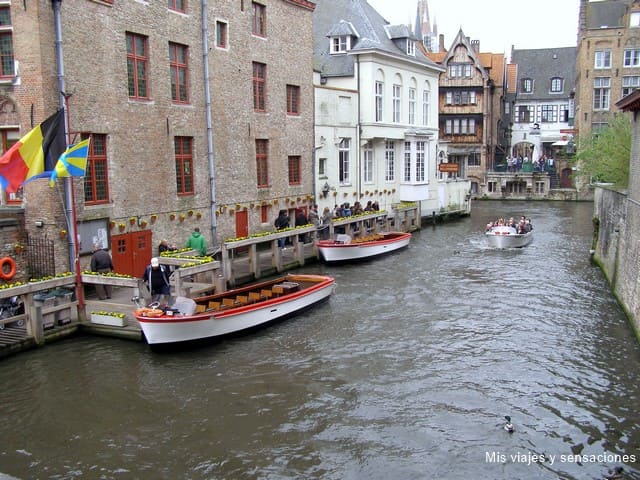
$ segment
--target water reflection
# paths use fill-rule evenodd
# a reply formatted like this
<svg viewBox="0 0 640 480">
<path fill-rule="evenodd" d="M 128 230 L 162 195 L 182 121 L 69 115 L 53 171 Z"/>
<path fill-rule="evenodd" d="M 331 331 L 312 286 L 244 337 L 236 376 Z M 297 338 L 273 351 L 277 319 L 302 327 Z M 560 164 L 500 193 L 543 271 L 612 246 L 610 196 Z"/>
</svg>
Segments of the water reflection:
<svg viewBox="0 0 640 480">
<path fill-rule="evenodd" d="M 304 270 L 335 275 L 339 288 L 331 300 L 299 317 L 245 337 L 227 340 L 194 351 L 159 355 L 138 343 L 90 337 L 68 341 L 0 362 L 1 394 L 0 471 L 21 478 L 215 478 L 272 479 L 575 478 L 602 478 L 610 469 L 622 464 L 628 478 L 640 478 L 637 464 L 616 462 L 612 455 L 639 455 L 638 380 L 640 350 L 600 271 L 589 262 L 592 208 L 591 204 L 505 203 L 477 203 L 470 218 L 417 232 L 409 248 L 375 261 L 351 266 L 312 265 Z M 511 251 L 488 250 L 481 233 L 489 217 L 518 216 L 523 212 L 534 220 L 535 238 L 528 248 Z M 610 456 L 599 461 L 568 461 L 573 454 Z M 503 431 L 504 415 L 512 415 L 516 430 L 512 436 Z M 528 464 L 532 454 L 545 455 L 542 462 Z"/>
</svg>

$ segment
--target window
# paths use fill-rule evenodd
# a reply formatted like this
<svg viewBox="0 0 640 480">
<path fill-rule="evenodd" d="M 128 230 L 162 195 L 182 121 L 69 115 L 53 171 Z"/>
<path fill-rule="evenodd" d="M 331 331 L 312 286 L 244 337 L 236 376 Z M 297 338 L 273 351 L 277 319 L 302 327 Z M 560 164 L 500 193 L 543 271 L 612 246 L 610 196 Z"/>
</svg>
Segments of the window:
<svg viewBox="0 0 640 480">
<path fill-rule="evenodd" d="M 5 77 L 13 77 L 16 75 L 14 63 L 14 56 L 12 31 L 10 11 L 10 6 L 0 6 L 0 65 L 1 69 L 0 74 L 0 78 Z"/>
<path fill-rule="evenodd" d="M 256 139 L 255 143 L 256 147 L 256 160 L 257 182 L 257 187 L 262 188 L 268 187 L 268 140 L 260 139 Z"/>
<path fill-rule="evenodd" d="M 268 223 L 269 213 L 269 206 L 267 205 L 261 205 L 261 223 Z"/>
<path fill-rule="evenodd" d="M 428 125 L 429 123 L 430 105 L 430 91 L 428 90 L 424 90 L 423 93 L 422 119 L 422 125 Z"/>
<path fill-rule="evenodd" d="M 147 37 L 133 33 L 127 32 L 126 37 L 127 59 L 128 85 L 128 92 L 129 98 L 136 99 L 148 99 L 148 54 Z"/>
<path fill-rule="evenodd" d="M 369 140 L 363 148 L 363 181 L 366 183 L 373 183 L 373 173 L 374 165 L 372 144 Z"/>
<path fill-rule="evenodd" d="M 301 185 L 301 156 L 288 156 L 288 169 L 289 185 Z"/>
<path fill-rule="evenodd" d="M 462 91 L 458 90 L 456 91 L 450 91 L 446 92 L 445 97 L 445 103 L 449 105 L 476 105 L 476 92 L 472 91 Z"/>
<path fill-rule="evenodd" d="M 326 178 L 327 172 L 327 158 L 319 158 L 318 163 L 318 175 L 321 177 Z"/>
<path fill-rule="evenodd" d="M 226 49 L 228 45 L 228 27 L 227 23 L 219 20 L 216 20 L 216 47 Z"/>
<path fill-rule="evenodd" d="M 252 33 L 259 36 L 266 37 L 266 6 L 256 2 L 252 2 L 253 12 L 253 28 Z"/>
<path fill-rule="evenodd" d="M 532 107 L 528 105 L 516 105 L 515 108 L 515 122 L 520 123 L 531 123 L 532 115 Z"/>
<path fill-rule="evenodd" d="M 623 97 L 628 95 L 640 87 L 640 76 L 624 76 L 622 86 L 622 93 Z"/>
<path fill-rule="evenodd" d="M 266 65 L 261 63 L 253 62 L 253 89 L 254 107 L 254 111 L 262 112 L 266 111 Z"/>
<path fill-rule="evenodd" d="M 414 56 L 415 56 L 415 45 L 414 41 L 408 38 L 407 37 L 406 43 L 407 41 L 407 47 L 406 51 L 407 55 Z"/>
<path fill-rule="evenodd" d="M 458 77 L 463 78 L 470 78 L 472 75 L 472 65 L 469 63 L 459 63 L 455 64 L 450 64 L 448 67 L 448 73 L 450 78 L 454 78 Z"/>
<path fill-rule="evenodd" d="M 594 80 L 594 89 L 593 110 L 609 110 L 610 92 L 610 77 L 596 77 Z"/>
<path fill-rule="evenodd" d="M 90 142 L 84 179 L 84 199 L 86 205 L 107 203 L 109 194 L 108 187 L 107 152 L 107 137 L 103 134 L 83 134 L 81 139 L 91 138 Z"/>
<path fill-rule="evenodd" d="M 169 43 L 170 74 L 171 78 L 171 91 L 173 103 L 189 103 L 188 76 L 188 47 L 174 43 Z"/>
<path fill-rule="evenodd" d="M 425 141 L 417 141 L 415 144 L 416 149 L 415 176 L 416 182 L 424 182 L 425 178 L 425 154 Z"/>
<path fill-rule="evenodd" d="M 168 9 L 184 13 L 186 10 L 186 0 L 168 0 Z"/>
<path fill-rule="evenodd" d="M 19 129 L 2 129 L 0 132 L 1 149 L 0 151 L 0 155 L 6 153 L 21 137 Z M 12 193 L 5 192 L 5 199 L 6 203 L 22 203 L 23 194 L 22 196 L 23 190 L 21 186 L 18 190 L 18 192 Z"/>
<path fill-rule="evenodd" d="M 521 93 L 532 93 L 533 91 L 533 80 L 529 78 L 524 78 L 522 79 L 521 80 Z"/>
<path fill-rule="evenodd" d="M 349 168 L 350 170 L 350 160 L 349 156 L 350 152 L 350 138 L 343 138 L 340 142 L 338 147 L 339 153 L 339 180 L 340 184 L 348 184 L 350 181 Z"/>
<path fill-rule="evenodd" d="M 411 182 L 411 142 L 404 142 L 404 153 L 403 176 L 403 182 Z"/>
<path fill-rule="evenodd" d="M 393 123 L 400 123 L 401 119 L 401 86 L 393 84 Z"/>
<path fill-rule="evenodd" d="M 475 135 L 475 119 L 471 118 L 467 119 L 465 117 L 461 119 L 450 119 L 445 121 L 445 134 L 450 135 Z"/>
<path fill-rule="evenodd" d="M 408 117 L 409 115 L 408 121 L 410 125 L 415 125 L 415 120 L 416 98 L 416 88 L 409 88 L 408 92 L 409 98 L 409 102 L 408 106 L 409 108 Z"/>
<path fill-rule="evenodd" d="M 634 27 L 639 27 L 640 25 L 640 12 L 631 12 L 630 15 L 630 22 L 629 27 L 633 28 Z"/>
<path fill-rule="evenodd" d="M 383 90 L 384 86 L 382 81 L 375 81 L 375 121 L 380 123 L 383 119 Z"/>
<path fill-rule="evenodd" d="M 558 111 L 556 105 L 542 105 L 540 110 L 541 114 L 540 121 L 544 123 L 554 123 L 558 121 Z"/>
<path fill-rule="evenodd" d="M 341 36 L 331 37 L 330 52 L 332 54 L 342 53 L 346 53 L 350 49 L 351 37 L 347 35 L 343 35 Z"/>
<path fill-rule="evenodd" d="M 391 141 L 385 141 L 385 181 L 390 182 L 395 181 L 395 142 Z"/>
<path fill-rule="evenodd" d="M 594 69 L 602 69 L 611 68 L 611 52 L 610 48 L 605 50 L 601 50 L 595 51 L 595 62 Z"/>
<path fill-rule="evenodd" d="M 544 193 L 544 182 L 542 181 L 537 181 L 535 185 L 535 189 L 536 193 L 540 194 Z"/>
<path fill-rule="evenodd" d="M 287 101 L 287 115 L 300 115 L 300 108 L 299 104 L 300 100 L 300 87 L 293 85 L 286 85 Z"/>
<path fill-rule="evenodd" d="M 476 152 L 473 152 L 469 154 L 467 158 L 467 162 L 468 166 L 474 166 L 479 167 L 481 164 L 481 158 L 480 153 Z"/>
<path fill-rule="evenodd" d="M 563 79 L 558 77 L 555 77 L 551 79 L 550 92 L 555 93 L 561 93 L 563 90 Z"/>
<path fill-rule="evenodd" d="M 192 137 L 174 137 L 174 143 L 175 163 L 176 173 L 177 195 L 190 195 L 194 194 L 193 159 L 193 153 L 192 149 L 193 141 Z"/>
<path fill-rule="evenodd" d="M 636 67 L 640 66 L 640 49 L 625 49 L 624 54 L 623 67 Z"/>
</svg>

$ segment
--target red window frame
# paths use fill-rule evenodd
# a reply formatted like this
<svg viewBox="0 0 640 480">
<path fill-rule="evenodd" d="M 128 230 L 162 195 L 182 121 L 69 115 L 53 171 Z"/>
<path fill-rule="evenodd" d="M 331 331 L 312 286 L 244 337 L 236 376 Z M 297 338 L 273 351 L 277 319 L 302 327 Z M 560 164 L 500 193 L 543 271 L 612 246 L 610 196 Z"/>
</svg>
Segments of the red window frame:
<svg viewBox="0 0 640 480">
<path fill-rule="evenodd" d="M 264 139 L 256 139 L 255 142 L 256 154 L 257 184 L 258 188 L 264 188 L 269 186 L 268 177 L 268 140 Z"/>
<path fill-rule="evenodd" d="M 168 8 L 171 10 L 178 11 L 176 12 L 186 13 L 186 0 L 168 0 Z"/>
<path fill-rule="evenodd" d="M 128 86 L 129 98 L 134 99 L 145 100 L 149 100 L 148 64 L 149 60 L 148 49 L 148 40 L 146 36 L 141 35 L 130 32 L 126 32 L 127 56 Z"/>
<path fill-rule="evenodd" d="M 109 202 L 108 168 L 107 149 L 107 134 L 83 133 L 81 136 L 82 140 L 90 138 L 89 149 L 84 180 L 84 199 L 86 205 L 104 204 Z"/>
<path fill-rule="evenodd" d="M 266 64 L 255 62 L 253 62 L 253 89 L 254 111 L 259 112 L 266 112 Z"/>
<path fill-rule="evenodd" d="M 188 104 L 190 100 L 189 97 L 189 81 L 188 58 L 188 47 L 180 44 L 169 42 L 169 49 L 170 69 L 172 102 L 182 104 Z"/>
<path fill-rule="evenodd" d="M 290 185 L 301 185 L 301 156 L 288 156 L 288 177 Z"/>
<path fill-rule="evenodd" d="M 286 85 L 287 101 L 287 115 L 300 115 L 300 87 L 295 85 Z"/>
<path fill-rule="evenodd" d="M 228 26 L 226 22 L 220 21 L 216 21 L 216 46 L 219 48 L 227 48 L 227 30 Z"/>
<path fill-rule="evenodd" d="M 253 24 L 252 33 L 257 36 L 266 37 L 266 5 L 261 4 L 256 2 L 252 2 L 253 16 Z"/>
<path fill-rule="evenodd" d="M 175 167 L 176 165 L 176 179 L 177 193 L 179 196 L 194 195 L 193 157 L 193 137 L 174 137 Z"/>
</svg>

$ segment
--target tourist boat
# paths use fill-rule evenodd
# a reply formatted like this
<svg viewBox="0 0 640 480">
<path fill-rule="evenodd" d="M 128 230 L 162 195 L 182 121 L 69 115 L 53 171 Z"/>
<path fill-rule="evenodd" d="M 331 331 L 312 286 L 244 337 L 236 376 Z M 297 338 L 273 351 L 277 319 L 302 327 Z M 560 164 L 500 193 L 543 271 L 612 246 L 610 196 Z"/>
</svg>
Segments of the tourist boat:
<svg viewBox="0 0 640 480">
<path fill-rule="evenodd" d="M 485 233 L 489 247 L 502 249 L 507 248 L 519 248 L 527 246 L 531 241 L 533 237 L 533 233 L 532 231 L 522 234 L 518 234 L 516 228 L 509 226 L 494 226 Z"/>
<path fill-rule="evenodd" d="M 329 262 L 345 262 L 364 259 L 394 251 L 407 246 L 412 236 L 411 233 L 399 232 L 385 232 L 387 233 L 370 234 L 362 237 L 352 238 L 348 235 L 341 234 L 336 236 L 335 240 L 321 240 L 317 242 L 317 247 L 324 261 Z"/>
<path fill-rule="evenodd" d="M 172 308 L 138 308 L 132 313 L 140 325 L 148 344 L 152 346 L 174 344 L 222 336 L 265 325 L 271 322 L 287 317 L 328 298 L 333 293 L 335 286 L 334 278 L 327 276 L 303 274 L 291 274 L 285 276 L 216 294 L 195 298 L 178 297 Z"/>
</svg>

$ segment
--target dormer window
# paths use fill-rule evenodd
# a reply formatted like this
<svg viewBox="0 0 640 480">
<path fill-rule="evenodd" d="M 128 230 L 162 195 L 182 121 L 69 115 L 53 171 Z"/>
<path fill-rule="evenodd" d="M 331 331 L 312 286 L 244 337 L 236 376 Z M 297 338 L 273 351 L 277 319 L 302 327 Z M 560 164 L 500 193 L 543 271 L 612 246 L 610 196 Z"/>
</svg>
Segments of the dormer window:
<svg viewBox="0 0 640 480">
<path fill-rule="evenodd" d="M 407 39 L 407 47 L 406 51 L 407 55 L 414 56 L 415 56 L 415 45 L 414 41 L 408 38 Z"/>
<path fill-rule="evenodd" d="M 331 54 L 345 53 L 350 50 L 351 44 L 351 37 L 347 35 L 343 35 L 339 36 L 331 37 Z"/>
<path fill-rule="evenodd" d="M 559 93 L 563 92 L 563 79 L 558 77 L 553 77 L 551 80 L 551 84 L 550 89 L 551 93 Z"/>
<path fill-rule="evenodd" d="M 530 78 L 524 78 L 522 79 L 521 80 L 521 93 L 532 93 L 533 91 L 533 80 Z"/>
</svg>

